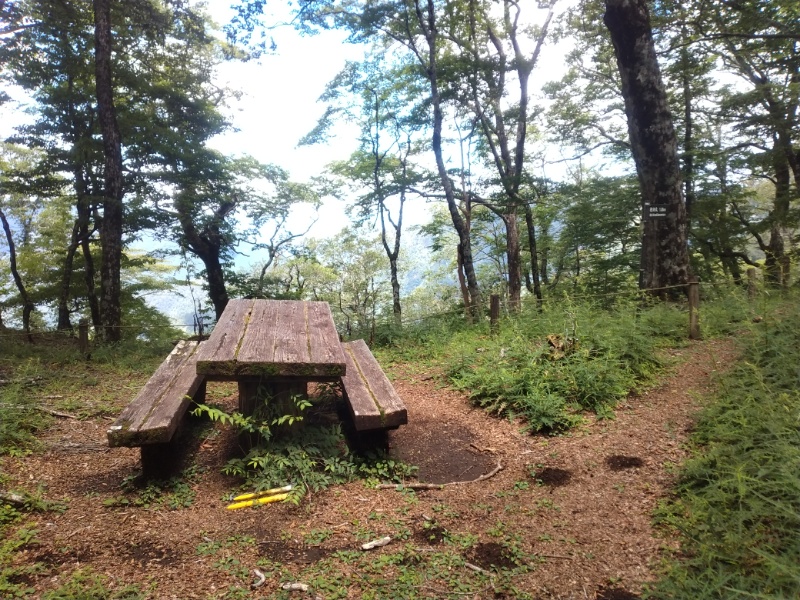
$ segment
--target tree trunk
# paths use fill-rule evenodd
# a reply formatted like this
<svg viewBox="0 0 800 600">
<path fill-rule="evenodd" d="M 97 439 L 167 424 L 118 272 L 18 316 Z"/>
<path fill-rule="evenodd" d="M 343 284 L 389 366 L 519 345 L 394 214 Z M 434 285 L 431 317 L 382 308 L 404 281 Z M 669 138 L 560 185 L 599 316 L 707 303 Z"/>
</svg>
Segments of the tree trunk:
<svg viewBox="0 0 800 600">
<path fill-rule="evenodd" d="M 392 287 L 393 305 L 393 313 L 395 325 L 398 327 L 402 327 L 402 312 L 400 300 L 400 286 L 398 276 L 397 260 L 393 258 L 394 259 L 390 259 L 391 283 Z"/>
<path fill-rule="evenodd" d="M 442 101 L 439 88 L 437 48 L 438 36 L 434 0 L 427 0 L 427 18 L 425 18 L 417 0 L 416 7 L 417 18 L 426 38 L 428 50 L 427 76 L 431 92 L 431 103 L 433 110 L 432 148 L 434 153 L 438 172 L 445 195 L 450 216 L 459 238 L 463 266 L 470 298 L 470 309 L 476 321 L 480 322 L 483 312 L 481 293 L 474 267 L 469 230 L 459 210 L 454 188 L 444 161 L 442 147 L 443 112 L 441 105 Z"/>
<path fill-rule="evenodd" d="M 533 212 L 529 204 L 525 204 L 525 217 L 528 236 L 529 249 L 531 257 L 530 279 L 532 280 L 532 291 L 537 300 L 538 307 L 541 308 L 542 304 L 542 295 L 539 270 L 538 257 L 535 229 L 533 218 Z"/>
<path fill-rule="evenodd" d="M 216 319 L 219 320 L 229 300 L 224 278 L 224 273 L 218 255 L 213 253 L 205 254 L 197 253 L 198 257 L 201 259 L 205 266 L 210 298 L 215 310 Z"/>
<path fill-rule="evenodd" d="M 117 122 L 113 98 L 112 64 L 112 39 L 110 13 L 110 0 L 93 0 L 95 28 L 95 71 L 98 112 L 102 135 L 105 161 L 104 168 L 104 184 L 103 217 L 101 227 L 102 261 L 101 266 L 101 300 L 100 305 L 104 339 L 117 342 L 121 336 L 121 281 L 120 277 L 122 245 L 123 205 L 123 188 L 121 138 Z"/>
<path fill-rule="evenodd" d="M 472 312 L 470 306 L 470 297 L 468 288 L 466 282 L 466 278 L 464 273 L 462 253 L 460 242 L 457 246 L 457 276 L 464 306 L 465 316 L 466 322 L 472 325 L 474 321 Z"/>
<path fill-rule="evenodd" d="M 205 266 L 209 297 L 214 308 L 217 321 L 220 317 L 229 300 L 220 255 L 221 240 L 220 225 L 228 214 L 235 208 L 235 204 L 231 202 L 224 202 L 215 213 L 213 219 L 204 225 L 203 230 L 198 230 L 195 225 L 195 218 L 191 209 L 191 193 L 177 199 L 175 204 L 178 214 L 178 218 L 183 234 L 182 244 L 193 254 L 199 258 Z"/>
<path fill-rule="evenodd" d="M 57 330 L 62 331 L 71 330 L 72 326 L 70 320 L 69 299 L 74 267 L 74 258 L 77 250 L 80 244 L 79 235 L 79 226 L 76 220 L 73 227 L 63 266 L 61 281 L 61 288 L 58 301 L 58 305 Z"/>
<path fill-rule="evenodd" d="M 692 105 L 693 95 L 691 84 L 690 55 L 688 47 L 684 46 L 681 50 L 681 74 L 683 91 L 684 135 L 683 160 L 683 169 L 687 230 L 691 230 L 692 209 L 695 201 L 694 146 L 694 126 Z M 684 27 L 684 36 L 687 34 Z"/>
<path fill-rule="evenodd" d="M 102 323 L 100 309 L 100 304 L 96 292 L 94 258 L 91 251 L 90 238 L 91 234 L 89 230 L 88 223 L 89 206 L 85 206 L 81 207 L 79 203 L 78 209 L 80 215 L 82 210 L 86 212 L 85 221 L 79 217 L 79 221 L 81 221 L 80 241 L 84 263 L 84 279 L 86 287 L 87 300 L 89 305 L 93 328 L 96 334 L 100 335 L 102 331 Z"/>
<path fill-rule="evenodd" d="M 510 312 L 518 312 L 521 304 L 521 290 L 522 286 L 521 267 L 521 251 L 517 218 L 515 214 L 508 214 L 503 216 L 506 232 L 506 247 L 508 278 L 509 300 L 509 306 L 508 308 Z"/>
<path fill-rule="evenodd" d="M 76 205 L 77 216 L 73 228 L 70 244 L 67 249 L 62 277 L 61 290 L 58 306 L 58 330 L 72 329 L 68 304 L 74 266 L 74 258 L 78 248 L 82 247 L 85 265 L 86 292 L 96 334 L 101 332 L 101 325 L 99 315 L 99 308 L 94 288 L 94 267 L 88 240 L 94 230 L 90 231 L 89 226 L 91 215 L 90 197 L 82 164 L 77 164 L 74 169 L 74 176 L 73 187 L 77 198 Z"/>
<path fill-rule="evenodd" d="M 765 269 L 765 279 L 771 284 L 778 287 L 788 287 L 789 279 L 790 257 L 786 251 L 784 229 L 789 213 L 791 198 L 791 181 L 790 168 L 785 156 L 777 148 L 773 151 L 775 178 L 775 196 L 770 217 L 772 221 L 770 232 L 770 239 L 766 250 Z"/>
<path fill-rule="evenodd" d="M 33 342 L 30 331 L 30 317 L 33 310 L 34 306 L 28 294 L 17 268 L 16 255 L 16 249 L 9 224 L 4 213 L 0 209 L 0 221 L 4 230 L 9 250 L 9 260 L 11 273 L 23 304 L 23 329 L 28 335 L 29 342 Z"/>
<path fill-rule="evenodd" d="M 678 295 L 675 286 L 685 286 L 688 280 L 689 263 L 688 258 L 686 213 L 682 190 L 681 172 L 677 149 L 677 140 L 656 56 L 646 0 L 606 0 L 605 23 L 611 35 L 621 79 L 630 140 L 641 188 L 643 208 L 643 227 L 640 278 L 640 287 L 660 297 Z"/>
</svg>

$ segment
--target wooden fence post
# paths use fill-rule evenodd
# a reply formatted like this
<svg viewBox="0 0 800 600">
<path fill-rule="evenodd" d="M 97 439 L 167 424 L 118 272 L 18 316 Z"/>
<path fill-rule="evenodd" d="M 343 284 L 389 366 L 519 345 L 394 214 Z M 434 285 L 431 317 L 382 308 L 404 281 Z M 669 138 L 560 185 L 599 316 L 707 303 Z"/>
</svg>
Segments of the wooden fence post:
<svg viewBox="0 0 800 600">
<path fill-rule="evenodd" d="M 700 302 L 699 287 L 699 279 L 695 276 L 689 278 L 688 287 L 689 315 L 689 338 L 693 340 L 697 340 L 701 339 L 699 319 L 699 306 Z"/>
<path fill-rule="evenodd" d="M 747 269 L 748 285 L 748 298 L 751 300 L 755 299 L 757 294 L 756 271 L 755 267 L 751 267 Z"/>
<path fill-rule="evenodd" d="M 496 294 L 492 294 L 490 297 L 490 329 L 492 333 L 496 333 L 498 328 L 499 319 L 500 311 L 500 296 Z"/>
<path fill-rule="evenodd" d="M 78 328 L 79 334 L 78 338 L 79 346 L 79 352 L 86 358 L 88 358 L 89 354 L 88 322 L 87 319 L 80 319 Z"/>
</svg>

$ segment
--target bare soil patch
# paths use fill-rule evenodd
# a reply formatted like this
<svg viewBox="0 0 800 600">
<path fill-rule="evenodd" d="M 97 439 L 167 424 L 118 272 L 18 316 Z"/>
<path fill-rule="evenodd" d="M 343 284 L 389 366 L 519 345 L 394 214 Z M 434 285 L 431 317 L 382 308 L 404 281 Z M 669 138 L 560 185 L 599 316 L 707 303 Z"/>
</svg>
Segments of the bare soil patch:
<svg viewBox="0 0 800 600">
<path fill-rule="evenodd" d="M 12 486 L 67 505 L 65 512 L 34 514 L 39 540 L 20 554 L 20 560 L 43 565 L 31 582 L 40 592 L 59 586 L 75 569 L 88 566 L 121 587 L 135 582 L 152 591 L 152 598 L 214 598 L 252 573 L 252 546 L 240 550 L 235 541 L 241 535 L 255 540 L 256 554 L 281 562 L 289 572 L 342 550 L 356 550 L 363 541 L 352 523 L 372 523 L 377 531 L 390 517 L 409 530 L 409 541 L 422 549 L 440 546 L 452 536 L 474 536 L 475 542 L 463 558 L 486 570 L 512 568 L 521 555 L 539 557 L 515 583 L 537 598 L 589 598 L 615 600 L 638 597 L 645 582 L 652 580 L 664 540 L 653 531 L 650 514 L 674 482 L 675 468 L 685 457 L 684 443 L 699 396 L 710 391 L 710 375 L 732 362 L 735 354 L 730 339 L 697 342 L 671 352 L 676 364 L 657 388 L 628 398 L 609 421 L 587 416 L 583 426 L 556 438 L 521 434 L 519 424 L 491 417 L 472 406 L 464 395 L 441 386 L 430 373 L 420 374 L 414 365 L 386 365 L 409 410 L 409 425 L 387 435 L 391 455 L 419 466 L 418 480 L 433 483 L 473 480 L 502 463 L 503 469 L 490 479 L 417 493 L 412 504 L 396 491 L 370 489 L 359 481 L 309 496 L 299 508 L 282 503 L 257 510 L 225 511 L 227 500 L 240 483 L 219 473 L 221 467 L 236 451 L 236 437 L 223 427 L 202 427 L 189 436 L 183 463 L 194 466 L 188 505 L 172 510 L 156 499 L 146 507 L 115 502 L 135 480 L 140 464 L 136 449 L 107 449 L 104 436 L 111 418 L 61 419 L 41 438 L 47 450 L 22 458 L 4 457 L 0 463 Z M 275 597 L 279 581 L 277 572 L 249 597 Z M 235 402 L 229 387 L 209 386 L 209 399 Z M 116 401 L 120 410 L 136 391 L 121 389 Z M 219 550 L 212 556 L 203 550 L 212 545 Z M 507 542 L 513 532 L 514 548 Z"/>
</svg>

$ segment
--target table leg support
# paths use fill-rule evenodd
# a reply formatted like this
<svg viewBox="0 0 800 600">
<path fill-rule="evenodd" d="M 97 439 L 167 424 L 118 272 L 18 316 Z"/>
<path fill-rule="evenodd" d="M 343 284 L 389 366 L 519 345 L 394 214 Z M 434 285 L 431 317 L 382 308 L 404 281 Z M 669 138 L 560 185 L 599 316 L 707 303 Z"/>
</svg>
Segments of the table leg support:
<svg viewBox="0 0 800 600">
<path fill-rule="evenodd" d="M 264 398 L 259 399 L 259 392 L 269 398 L 271 403 L 276 404 L 281 415 L 286 414 L 295 414 L 295 408 L 291 398 L 298 396 L 307 399 L 307 382 L 303 381 L 298 382 L 274 381 L 254 381 L 242 380 L 238 382 L 239 394 L 239 410 L 243 415 L 253 415 L 259 403 Z"/>
</svg>

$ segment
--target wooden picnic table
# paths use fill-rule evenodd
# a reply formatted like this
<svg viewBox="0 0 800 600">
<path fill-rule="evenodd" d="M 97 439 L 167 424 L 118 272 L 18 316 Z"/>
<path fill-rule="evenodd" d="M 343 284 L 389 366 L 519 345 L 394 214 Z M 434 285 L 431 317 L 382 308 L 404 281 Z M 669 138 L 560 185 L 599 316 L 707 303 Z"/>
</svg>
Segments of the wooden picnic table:
<svg viewBox="0 0 800 600">
<path fill-rule="evenodd" d="M 338 381 L 346 372 L 346 362 L 343 349 L 327 302 L 247 299 L 237 299 L 229 301 L 211 335 L 198 352 L 196 367 L 197 373 L 209 380 L 237 381 L 239 386 L 239 403 L 242 414 L 253 414 L 256 405 L 259 388 L 264 389 L 274 400 L 283 404 L 293 395 L 307 395 L 307 382 Z"/>
<path fill-rule="evenodd" d="M 140 446 L 144 472 L 161 473 L 176 454 L 173 447 L 180 423 L 192 401 L 203 402 L 207 380 L 237 381 L 239 388 L 239 410 L 246 415 L 253 414 L 264 393 L 283 415 L 296 413 L 291 396 L 307 396 L 307 383 L 318 381 L 339 382 L 356 432 L 393 429 L 408 422 L 406 407 L 363 340 L 341 343 L 328 304 L 323 302 L 256 300 L 230 300 L 209 339 L 202 343 L 180 342 L 107 432 L 109 446 Z M 253 445 L 255 438 L 243 435 L 243 443 Z"/>
</svg>

